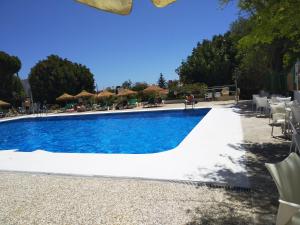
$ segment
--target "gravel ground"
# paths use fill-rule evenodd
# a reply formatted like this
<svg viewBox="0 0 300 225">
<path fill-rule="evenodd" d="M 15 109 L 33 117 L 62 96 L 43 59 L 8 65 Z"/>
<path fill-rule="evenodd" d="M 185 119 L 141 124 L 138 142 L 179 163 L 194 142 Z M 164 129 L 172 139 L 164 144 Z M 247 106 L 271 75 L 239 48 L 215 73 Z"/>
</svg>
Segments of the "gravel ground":
<svg viewBox="0 0 300 225">
<path fill-rule="evenodd" d="M 143 180 L 82 177 L 50 175 L 39 175 L 20 173 L 0 172 L 0 224 L 11 225 L 20 224 L 57 224 L 62 225 L 73 224 L 92 225 L 101 224 L 156 225 L 176 225 L 185 224 L 189 225 L 200 224 L 218 224 L 225 219 L 230 220 L 234 224 L 250 224 L 252 214 L 251 207 L 247 199 L 251 193 L 237 193 L 233 191 L 229 194 L 223 189 L 209 188 L 186 184 Z M 239 201 L 242 197 L 246 201 Z M 246 219 L 241 222 L 240 218 Z"/>
<path fill-rule="evenodd" d="M 265 225 L 273 224 L 277 206 L 277 191 L 270 176 L 265 169 L 264 163 L 280 161 L 286 154 L 289 145 L 284 140 L 271 138 L 269 133 L 268 118 L 257 118 L 247 110 L 249 105 L 239 104 L 245 140 L 245 142 L 240 145 L 247 149 L 247 165 L 250 181 L 253 191 L 249 192 L 239 192 L 222 188 L 212 188 L 187 184 L 145 180 L 92 177 L 82 177 L 8 172 L 0 172 L 0 225 L 29 225 L 34 224 L 41 225 L 45 224 L 62 225 L 95 225 L 99 224 L 112 225 L 122 224 L 135 225 L 234 225 L 258 224 Z"/>
</svg>

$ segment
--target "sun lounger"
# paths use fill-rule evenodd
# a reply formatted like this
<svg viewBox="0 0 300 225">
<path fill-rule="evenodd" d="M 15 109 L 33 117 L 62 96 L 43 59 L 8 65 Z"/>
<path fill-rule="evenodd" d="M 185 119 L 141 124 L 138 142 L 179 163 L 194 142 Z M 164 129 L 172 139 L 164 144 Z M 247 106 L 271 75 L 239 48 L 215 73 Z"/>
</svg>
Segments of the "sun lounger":
<svg viewBox="0 0 300 225">
<path fill-rule="evenodd" d="M 128 108 L 132 108 L 137 107 L 137 99 L 129 99 L 128 102 Z"/>
<path fill-rule="evenodd" d="M 153 98 L 151 98 L 147 101 L 149 102 L 144 103 L 143 106 L 145 108 L 157 107 L 161 105 L 162 104 L 162 100 L 161 98 L 157 99 Z"/>
</svg>

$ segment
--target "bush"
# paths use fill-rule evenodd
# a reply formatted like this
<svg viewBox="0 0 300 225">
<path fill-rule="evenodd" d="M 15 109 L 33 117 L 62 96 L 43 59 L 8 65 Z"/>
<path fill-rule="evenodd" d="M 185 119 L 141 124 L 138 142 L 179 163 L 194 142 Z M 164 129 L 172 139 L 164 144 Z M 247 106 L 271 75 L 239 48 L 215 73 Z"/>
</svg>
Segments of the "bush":
<svg viewBox="0 0 300 225">
<path fill-rule="evenodd" d="M 193 94 L 195 97 L 196 98 L 203 98 L 205 93 L 207 89 L 207 85 L 203 83 L 195 83 L 193 84 L 186 84 L 182 86 L 178 86 L 170 88 L 169 91 L 169 95 L 168 93 L 167 99 L 181 99 L 185 98 L 185 96 L 189 94 Z"/>
</svg>

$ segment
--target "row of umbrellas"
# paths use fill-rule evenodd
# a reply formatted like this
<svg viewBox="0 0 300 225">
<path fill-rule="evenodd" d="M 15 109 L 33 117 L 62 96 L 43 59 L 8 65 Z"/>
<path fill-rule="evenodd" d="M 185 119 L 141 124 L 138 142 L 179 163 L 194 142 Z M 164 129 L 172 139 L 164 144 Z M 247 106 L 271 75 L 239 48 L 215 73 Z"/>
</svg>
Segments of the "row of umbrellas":
<svg viewBox="0 0 300 225">
<path fill-rule="evenodd" d="M 83 91 L 78 94 L 74 96 L 65 93 L 57 98 L 55 99 L 58 101 L 67 101 L 76 99 L 81 98 L 95 97 L 100 98 L 107 98 L 115 95 L 115 94 L 108 91 L 103 91 L 96 95 L 83 90 Z M 144 93 L 154 93 L 167 94 L 168 90 L 166 90 L 157 86 L 153 85 L 152 85 L 143 90 Z M 138 92 L 127 89 L 125 89 L 119 93 L 118 94 L 117 96 L 126 96 L 138 94 L 136 93 Z M 11 104 L 1 100 L 0 101 L 0 107 L 9 107 L 10 105 Z"/>
<path fill-rule="evenodd" d="M 74 96 L 65 93 L 57 98 L 55 99 L 58 101 L 69 101 L 74 99 L 83 98 L 95 97 L 98 98 L 107 98 L 115 95 L 115 94 L 108 91 L 103 91 L 95 95 L 84 90 L 78 94 Z M 154 93 L 167 94 L 167 90 L 164 89 L 154 85 L 152 85 L 143 90 L 144 93 Z M 138 92 L 127 89 L 124 89 L 117 94 L 117 96 L 125 96 L 134 95 L 138 93 Z"/>
</svg>

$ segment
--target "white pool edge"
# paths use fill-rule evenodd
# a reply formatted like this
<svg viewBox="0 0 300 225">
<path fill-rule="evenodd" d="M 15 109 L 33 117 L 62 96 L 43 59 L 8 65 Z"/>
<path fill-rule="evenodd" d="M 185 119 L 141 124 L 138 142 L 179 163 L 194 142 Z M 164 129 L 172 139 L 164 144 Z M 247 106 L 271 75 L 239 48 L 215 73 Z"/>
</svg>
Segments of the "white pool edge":
<svg viewBox="0 0 300 225">
<path fill-rule="evenodd" d="M 141 155 L 131 154 L 105 154 L 53 153 L 40 150 L 32 152 L 17 152 L 12 150 L 0 151 L 0 170 L 7 171 L 16 171 L 79 175 L 92 176 L 128 177 L 163 180 L 185 180 L 226 184 L 233 186 L 245 187 L 249 187 L 244 160 L 245 152 L 240 146 L 243 140 L 243 135 L 240 118 L 231 108 L 214 108 L 203 118 L 180 144 L 179 146 L 172 150 L 159 153 Z M 108 112 L 98 112 L 94 113 L 85 113 L 79 115 L 96 114 L 102 114 Z M 138 110 L 138 112 L 147 111 L 158 111 L 156 109 Z M 168 109 L 160 108 L 159 110 L 177 110 L 180 108 Z M 79 114 L 58 114 L 58 116 L 75 115 Z M 134 112 L 134 110 L 126 111 L 127 112 Z M 115 113 L 122 113 L 122 111 L 118 111 Z"/>
</svg>

